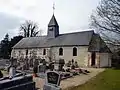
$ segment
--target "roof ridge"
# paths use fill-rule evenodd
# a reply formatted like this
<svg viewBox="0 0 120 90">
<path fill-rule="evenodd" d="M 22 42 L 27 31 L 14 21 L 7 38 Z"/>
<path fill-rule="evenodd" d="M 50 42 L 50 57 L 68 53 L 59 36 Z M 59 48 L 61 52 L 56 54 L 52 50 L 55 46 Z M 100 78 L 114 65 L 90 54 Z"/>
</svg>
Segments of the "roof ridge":
<svg viewBox="0 0 120 90">
<path fill-rule="evenodd" d="M 29 37 L 25 37 L 22 39 L 29 38 L 35 38 L 39 37 L 37 38 L 42 37 L 46 37 L 48 35 L 43 35 L 45 36 L 41 36 Z"/>
<path fill-rule="evenodd" d="M 86 31 L 83 31 L 73 32 L 60 34 L 61 35 L 72 34 L 81 33 L 90 32 L 94 32 L 94 30 L 90 30 Z"/>
</svg>

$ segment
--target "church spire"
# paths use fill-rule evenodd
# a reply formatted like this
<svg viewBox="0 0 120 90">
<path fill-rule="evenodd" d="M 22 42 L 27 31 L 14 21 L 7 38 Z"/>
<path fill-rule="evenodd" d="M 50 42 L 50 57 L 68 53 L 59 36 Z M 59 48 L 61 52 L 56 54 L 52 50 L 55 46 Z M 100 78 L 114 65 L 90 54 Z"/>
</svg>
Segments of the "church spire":
<svg viewBox="0 0 120 90">
<path fill-rule="evenodd" d="M 58 26 L 58 24 L 54 15 L 55 5 L 55 3 L 53 3 L 53 15 L 48 25 L 49 26 Z"/>
<path fill-rule="evenodd" d="M 47 36 L 49 38 L 54 38 L 58 36 L 59 36 L 59 26 L 54 15 L 54 10 L 55 8 L 53 3 L 53 15 L 48 25 L 48 29 Z"/>
<path fill-rule="evenodd" d="M 49 26 L 59 26 L 54 15 L 54 13 L 48 25 Z"/>
</svg>

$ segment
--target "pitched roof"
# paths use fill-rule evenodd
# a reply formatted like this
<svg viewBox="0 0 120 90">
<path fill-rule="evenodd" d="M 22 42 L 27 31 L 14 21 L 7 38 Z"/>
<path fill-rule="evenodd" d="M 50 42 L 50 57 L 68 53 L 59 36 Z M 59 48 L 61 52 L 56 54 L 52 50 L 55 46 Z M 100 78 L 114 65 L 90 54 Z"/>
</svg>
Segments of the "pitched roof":
<svg viewBox="0 0 120 90">
<path fill-rule="evenodd" d="M 103 53 L 107 52 L 110 52 L 111 54 L 111 52 L 107 45 L 106 44 L 101 38 L 98 34 L 93 34 L 92 38 L 90 42 L 90 44 L 88 50 L 88 51 L 93 52 L 93 51 L 98 52 L 102 52 L 100 53 L 105 52 Z"/>
<path fill-rule="evenodd" d="M 54 25 L 59 26 L 54 15 L 54 13 L 48 25 L 49 26 L 56 26 Z"/>
<path fill-rule="evenodd" d="M 17 43 L 13 48 L 30 48 L 45 47 L 60 46 L 66 46 L 77 45 L 75 46 L 82 45 L 89 45 L 90 42 L 93 34 L 95 32 L 93 31 L 85 31 L 81 32 L 77 32 L 73 33 L 61 34 L 55 38 L 51 39 L 48 39 L 47 36 L 34 37 L 24 38 Z"/>
</svg>

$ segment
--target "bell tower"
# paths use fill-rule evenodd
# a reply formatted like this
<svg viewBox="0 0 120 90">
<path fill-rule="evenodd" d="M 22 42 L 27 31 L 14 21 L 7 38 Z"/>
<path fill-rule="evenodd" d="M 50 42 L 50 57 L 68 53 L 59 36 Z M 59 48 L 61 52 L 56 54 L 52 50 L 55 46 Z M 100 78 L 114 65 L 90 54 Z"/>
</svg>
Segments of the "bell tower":
<svg viewBox="0 0 120 90">
<path fill-rule="evenodd" d="M 48 38 L 54 38 L 58 36 L 59 36 L 59 26 L 54 15 L 54 13 L 48 25 L 48 30 L 47 34 Z"/>
<path fill-rule="evenodd" d="M 49 38 L 54 38 L 58 36 L 59 36 L 59 26 L 54 15 L 55 6 L 54 8 L 55 3 L 54 5 L 53 3 L 53 15 L 48 25 L 48 29 L 47 36 Z"/>
</svg>

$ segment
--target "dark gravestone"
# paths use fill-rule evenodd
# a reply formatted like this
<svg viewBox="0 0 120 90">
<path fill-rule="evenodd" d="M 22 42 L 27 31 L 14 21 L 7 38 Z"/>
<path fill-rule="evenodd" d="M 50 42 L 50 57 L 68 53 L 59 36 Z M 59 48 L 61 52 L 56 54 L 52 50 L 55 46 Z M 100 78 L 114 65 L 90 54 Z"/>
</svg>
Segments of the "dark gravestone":
<svg viewBox="0 0 120 90">
<path fill-rule="evenodd" d="M 24 77 L 22 76 L 11 79 L 7 79 L 0 81 L 0 90 L 35 90 L 35 84 L 32 79 L 32 76 L 28 76 L 28 75 Z"/>
<path fill-rule="evenodd" d="M 59 88 L 60 84 L 60 74 L 58 72 L 54 71 L 48 71 L 46 74 L 46 80 L 43 90 L 60 90 L 60 86 Z"/>
<path fill-rule="evenodd" d="M 63 69 L 63 67 L 65 63 L 64 59 L 58 59 L 60 60 L 56 60 L 54 65 L 54 69 L 57 71 L 62 71 Z"/>
<path fill-rule="evenodd" d="M 59 86 L 59 81 L 60 77 L 59 79 L 59 74 L 55 72 L 51 72 L 47 73 L 47 82 L 54 85 Z"/>
<path fill-rule="evenodd" d="M 33 67 L 33 59 L 30 59 L 29 62 L 30 67 Z"/>
<path fill-rule="evenodd" d="M 38 59 L 34 59 L 34 62 L 33 71 L 35 75 L 38 71 L 38 67 L 39 63 Z"/>
<path fill-rule="evenodd" d="M 50 62 L 48 68 L 49 66 L 49 68 L 52 72 L 54 69 L 54 63 L 52 62 Z"/>
<path fill-rule="evenodd" d="M 28 60 L 29 62 L 28 58 L 25 58 L 25 70 L 29 70 L 29 65 Z"/>
</svg>

